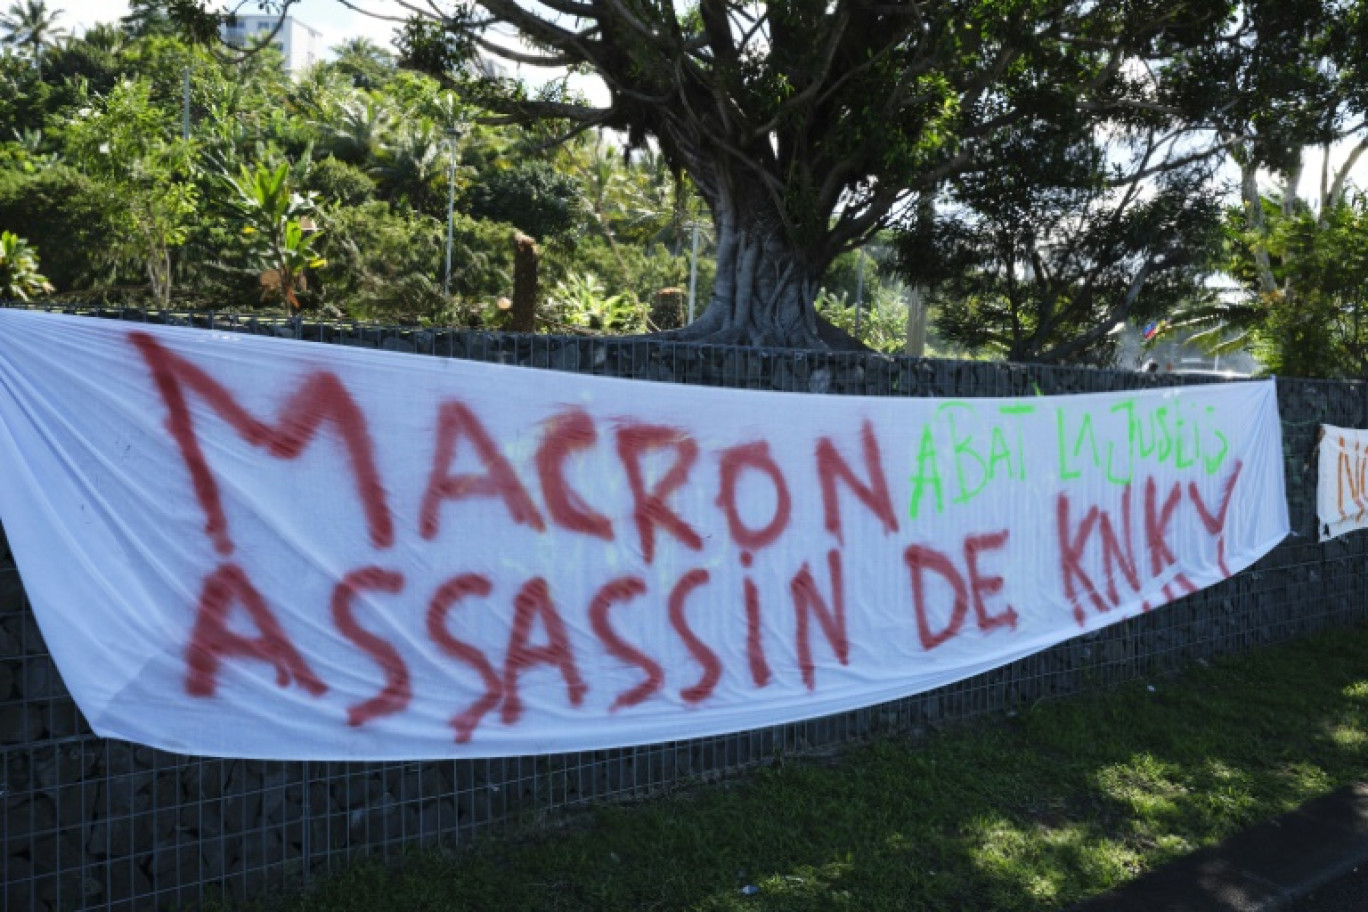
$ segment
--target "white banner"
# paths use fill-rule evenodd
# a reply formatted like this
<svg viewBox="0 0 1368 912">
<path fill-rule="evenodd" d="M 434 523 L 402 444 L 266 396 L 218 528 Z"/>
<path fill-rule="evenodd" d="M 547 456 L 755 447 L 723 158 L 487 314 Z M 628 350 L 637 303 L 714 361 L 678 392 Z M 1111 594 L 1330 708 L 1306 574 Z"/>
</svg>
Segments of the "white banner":
<svg viewBox="0 0 1368 912">
<path fill-rule="evenodd" d="M 97 733 L 183 753 L 277 759 L 381 759 L 519 755 L 604 748 L 727 733 L 851 710 L 960 680 L 1159 606 L 1241 571 L 1288 533 L 1275 388 L 1271 381 L 1094 395 L 960 400 L 854 397 L 731 390 L 614 379 L 231 334 L 0 310 L 0 515 L 47 643 L 69 688 Z"/>
<path fill-rule="evenodd" d="M 1368 526 L 1368 491 L 1364 488 L 1368 477 L 1368 430 L 1342 428 L 1322 424 L 1319 446 L 1317 501 L 1319 540 L 1324 541 Z"/>
</svg>

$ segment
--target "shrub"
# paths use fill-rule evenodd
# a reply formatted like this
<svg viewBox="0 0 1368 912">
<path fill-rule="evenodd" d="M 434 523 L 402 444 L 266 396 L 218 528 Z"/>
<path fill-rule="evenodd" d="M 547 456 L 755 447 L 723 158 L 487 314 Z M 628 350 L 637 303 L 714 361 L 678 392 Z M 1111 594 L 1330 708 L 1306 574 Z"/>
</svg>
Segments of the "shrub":
<svg viewBox="0 0 1368 912">
<path fill-rule="evenodd" d="M 54 288 L 39 271 L 37 253 L 21 238 L 8 231 L 2 231 L 0 235 L 0 300 L 11 299 L 27 300 L 32 296 L 51 292 Z"/>
<path fill-rule="evenodd" d="M 88 287 L 100 269 L 106 265 L 112 240 L 112 214 L 105 208 L 104 197 L 91 179 L 69 167 L 60 165 L 44 168 L 33 173 L 0 170 L 0 228 L 24 237 L 43 253 L 45 273 L 56 289 L 65 290 Z"/>
</svg>

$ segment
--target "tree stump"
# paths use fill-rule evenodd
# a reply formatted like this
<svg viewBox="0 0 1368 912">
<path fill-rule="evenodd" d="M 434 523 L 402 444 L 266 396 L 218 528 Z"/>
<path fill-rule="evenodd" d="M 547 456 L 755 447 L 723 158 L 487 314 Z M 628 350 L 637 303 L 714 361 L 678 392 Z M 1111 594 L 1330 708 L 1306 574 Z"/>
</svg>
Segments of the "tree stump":
<svg viewBox="0 0 1368 912">
<path fill-rule="evenodd" d="M 533 238 L 518 231 L 514 236 L 514 287 L 512 301 L 511 317 L 508 327 L 510 331 L 530 333 L 535 331 L 535 318 L 539 293 L 538 280 L 539 251 Z"/>
<path fill-rule="evenodd" d="M 687 293 L 685 289 L 673 287 L 657 290 L 650 312 L 650 320 L 654 330 L 671 330 L 682 328 L 687 322 Z"/>
</svg>

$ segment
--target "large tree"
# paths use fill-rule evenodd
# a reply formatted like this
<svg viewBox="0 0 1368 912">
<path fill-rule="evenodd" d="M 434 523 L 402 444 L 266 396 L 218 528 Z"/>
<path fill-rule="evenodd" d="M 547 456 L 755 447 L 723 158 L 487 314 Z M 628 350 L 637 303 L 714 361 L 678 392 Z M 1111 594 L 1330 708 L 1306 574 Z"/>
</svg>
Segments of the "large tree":
<svg viewBox="0 0 1368 912">
<path fill-rule="evenodd" d="M 1213 112 L 1214 127 L 1227 137 L 1240 175 L 1241 208 L 1228 214 L 1229 275 L 1238 284 L 1219 298 L 1180 310 L 1173 323 L 1178 330 L 1199 330 L 1190 340 L 1219 354 L 1248 347 L 1276 374 L 1368 377 L 1368 312 L 1364 292 L 1368 207 L 1351 180 L 1368 150 L 1368 69 L 1363 66 L 1363 46 L 1368 34 L 1368 3 L 1363 0 L 1251 0 L 1232 40 L 1189 56 L 1183 86 L 1192 97 L 1223 97 Z M 1305 175 L 1304 162 L 1318 167 L 1319 174 Z"/>
<path fill-rule="evenodd" d="M 1084 110 L 1096 123 L 1153 109 L 1161 64 L 1187 47 L 1210 42 L 1230 27 L 1231 0 L 821 0 L 701 0 L 696 7 L 655 0 L 473 0 L 469 5 L 403 4 L 418 17 L 405 30 L 405 59 L 449 76 L 456 56 L 481 53 L 528 65 L 588 69 L 603 79 L 610 98 L 602 105 L 508 93 L 490 101 L 511 120 L 556 120 L 570 133 L 601 126 L 625 132 L 635 144 L 653 140 L 672 167 L 688 174 L 711 210 L 717 245 L 717 276 L 710 304 L 696 323 L 675 334 L 682 339 L 819 348 L 851 341 L 819 320 L 811 304 L 832 259 L 898 219 L 950 177 L 979 169 L 998 137 L 1026 119 Z M 284 13 L 298 0 L 274 0 L 270 6 Z M 503 38 L 511 27 L 522 40 Z"/>
<path fill-rule="evenodd" d="M 1265 241 L 1270 228 L 1260 200 L 1259 174 L 1271 174 L 1279 185 L 1283 216 L 1292 217 L 1300 203 L 1304 150 L 1316 146 L 1323 152 L 1317 208 L 1329 210 L 1343 201 L 1351 171 L 1368 148 L 1368 73 L 1362 63 L 1362 40 L 1368 32 L 1368 5 L 1361 0 L 1245 0 L 1239 21 L 1226 40 L 1194 49 L 1181 63 L 1181 74 L 1167 100 L 1186 107 L 1206 106 L 1212 127 L 1224 136 L 1240 175 L 1240 191 L 1261 290 L 1269 294 L 1277 288 Z M 1346 149 L 1338 165 L 1333 164 L 1332 150 Z"/>
<path fill-rule="evenodd" d="M 901 272 L 913 283 L 928 290 L 939 305 L 936 325 L 943 339 L 974 352 L 989 352 L 1010 360 L 1107 365 L 1113 361 L 1123 323 L 1163 319 L 1191 301 L 1209 297 L 1204 286 L 1219 257 L 1221 213 L 1211 161 L 1192 161 L 1191 148 L 1172 149 L 1179 136 L 1142 131 L 1139 135 L 1115 136 L 1105 143 L 1062 118 L 1025 126 L 997 146 L 998 167 L 952 178 L 940 210 L 900 233 Z"/>
</svg>

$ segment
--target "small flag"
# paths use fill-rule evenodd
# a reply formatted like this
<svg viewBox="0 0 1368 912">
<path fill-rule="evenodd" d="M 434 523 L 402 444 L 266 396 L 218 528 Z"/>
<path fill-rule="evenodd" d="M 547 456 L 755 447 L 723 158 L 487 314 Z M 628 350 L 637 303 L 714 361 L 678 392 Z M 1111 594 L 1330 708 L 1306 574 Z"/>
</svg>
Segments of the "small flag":
<svg viewBox="0 0 1368 912">
<path fill-rule="evenodd" d="M 1143 336 L 1144 340 L 1148 341 L 1160 333 L 1166 325 L 1166 321 L 1152 321 L 1143 328 Z"/>
</svg>

